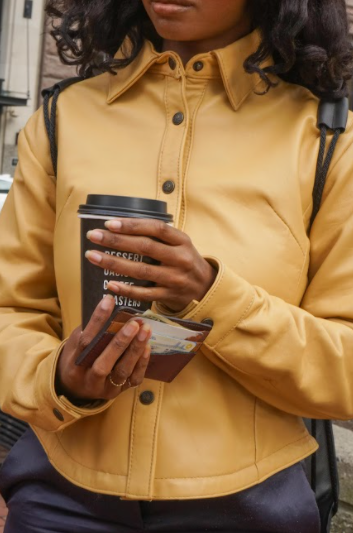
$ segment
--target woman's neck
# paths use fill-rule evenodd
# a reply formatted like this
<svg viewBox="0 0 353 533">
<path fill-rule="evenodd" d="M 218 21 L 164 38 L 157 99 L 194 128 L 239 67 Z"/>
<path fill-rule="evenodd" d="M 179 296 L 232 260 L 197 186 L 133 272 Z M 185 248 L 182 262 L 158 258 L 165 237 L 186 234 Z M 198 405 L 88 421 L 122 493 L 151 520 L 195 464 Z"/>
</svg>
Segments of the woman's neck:
<svg viewBox="0 0 353 533">
<path fill-rule="evenodd" d="M 182 41 L 164 40 L 163 43 L 162 51 L 173 51 L 179 55 L 184 65 L 193 57 L 199 54 L 209 52 L 216 49 L 223 48 L 249 34 L 251 30 L 251 21 L 245 20 L 241 27 L 234 28 L 227 33 L 216 37 L 198 41 Z"/>
</svg>

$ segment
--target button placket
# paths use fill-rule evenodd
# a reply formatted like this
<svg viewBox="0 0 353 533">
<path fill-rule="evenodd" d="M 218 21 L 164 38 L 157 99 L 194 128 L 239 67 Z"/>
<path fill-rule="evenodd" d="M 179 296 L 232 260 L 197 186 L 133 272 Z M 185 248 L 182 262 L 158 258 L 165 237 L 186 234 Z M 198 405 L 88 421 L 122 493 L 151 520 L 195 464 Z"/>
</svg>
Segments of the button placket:
<svg viewBox="0 0 353 533">
<path fill-rule="evenodd" d="M 127 495 L 131 495 L 143 497 L 149 497 L 152 485 L 151 481 L 154 477 L 154 471 L 156 447 L 155 441 L 158 430 L 158 424 L 163 393 L 164 385 L 162 382 L 151 382 L 147 379 L 146 384 L 148 388 L 140 390 L 140 394 L 136 394 L 130 436 L 130 458 L 127 485 Z M 147 383 L 151 384 L 150 388 Z"/>
<path fill-rule="evenodd" d="M 174 218 L 174 223 L 177 227 L 180 208 L 182 181 L 182 163 L 186 137 L 188 116 L 187 111 L 186 102 L 184 98 L 182 88 L 185 83 L 184 75 L 180 79 L 170 76 L 166 76 L 165 83 L 166 128 L 165 130 L 160 155 L 158 177 L 158 184 L 157 199 L 167 201 L 168 205 L 168 212 L 172 214 Z"/>
</svg>

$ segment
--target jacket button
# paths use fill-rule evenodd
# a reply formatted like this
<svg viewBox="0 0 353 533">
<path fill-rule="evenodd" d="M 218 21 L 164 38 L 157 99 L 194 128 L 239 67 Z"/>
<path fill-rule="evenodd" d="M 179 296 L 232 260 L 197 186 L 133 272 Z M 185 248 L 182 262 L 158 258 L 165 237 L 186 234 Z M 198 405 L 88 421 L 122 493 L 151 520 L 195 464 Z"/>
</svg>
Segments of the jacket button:
<svg viewBox="0 0 353 533">
<path fill-rule="evenodd" d="M 193 64 L 193 69 L 197 72 L 201 71 L 204 67 L 204 63 L 202 61 L 198 61 Z"/>
<path fill-rule="evenodd" d="M 212 327 L 214 324 L 214 323 L 213 319 L 209 318 L 205 318 L 207 319 L 204 319 L 203 318 L 202 323 L 208 325 Z"/>
<path fill-rule="evenodd" d="M 175 189 L 175 185 L 174 181 L 170 180 L 166 180 L 168 181 L 165 181 L 162 187 L 164 193 L 167 194 L 171 194 Z"/>
<path fill-rule="evenodd" d="M 141 393 L 139 398 L 141 403 L 144 405 L 149 405 L 153 403 L 155 398 L 154 393 L 151 391 L 145 391 Z"/>
<path fill-rule="evenodd" d="M 174 125 L 180 125 L 184 120 L 184 114 L 181 112 L 177 112 L 173 117 L 173 119 L 172 120 Z"/>
<path fill-rule="evenodd" d="M 58 409 L 54 408 L 53 411 L 53 413 L 58 420 L 60 421 L 64 421 L 64 417 L 60 411 Z"/>
<path fill-rule="evenodd" d="M 170 69 L 172 70 L 176 70 L 175 69 L 177 65 L 176 61 L 173 57 L 169 57 L 168 61 Z"/>
</svg>

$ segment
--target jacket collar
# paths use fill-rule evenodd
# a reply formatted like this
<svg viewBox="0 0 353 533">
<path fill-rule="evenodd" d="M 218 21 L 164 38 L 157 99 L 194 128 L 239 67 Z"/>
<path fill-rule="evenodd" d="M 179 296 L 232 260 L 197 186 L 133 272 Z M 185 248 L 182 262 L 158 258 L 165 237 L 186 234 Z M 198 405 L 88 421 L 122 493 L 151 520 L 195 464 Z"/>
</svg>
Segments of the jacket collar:
<svg viewBox="0 0 353 533">
<path fill-rule="evenodd" d="M 123 69 L 118 71 L 117 75 L 109 75 L 109 89 L 107 101 L 109 104 L 124 93 L 131 87 L 148 71 L 155 72 L 177 78 L 182 76 L 210 78 L 221 77 L 229 100 L 234 110 L 238 110 L 249 94 L 255 91 L 260 93 L 265 90 L 265 84 L 257 73 L 249 74 L 244 71 L 243 63 L 250 55 L 256 51 L 261 41 L 260 33 L 256 29 L 252 33 L 224 48 L 193 57 L 184 68 L 179 56 L 171 51 L 160 53 L 155 50 L 151 42 L 146 41 L 139 55 L 133 62 Z M 202 61 L 204 65 L 202 72 L 195 72 L 193 66 L 196 61 Z M 169 61 L 170 57 L 176 61 L 176 68 L 172 69 Z M 123 57 L 123 50 L 119 50 L 115 57 Z M 269 58 L 262 66 L 267 66 L 273 61 Z"/>
</svg>

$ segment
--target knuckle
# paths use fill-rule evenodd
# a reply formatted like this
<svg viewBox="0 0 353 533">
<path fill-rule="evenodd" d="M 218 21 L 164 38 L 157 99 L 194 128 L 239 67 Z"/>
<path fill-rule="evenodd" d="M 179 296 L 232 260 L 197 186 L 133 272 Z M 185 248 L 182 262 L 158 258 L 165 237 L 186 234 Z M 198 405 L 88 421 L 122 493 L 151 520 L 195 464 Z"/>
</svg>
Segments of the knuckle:
<svg viewBox="0 0 353 533">
<path fill-rule="evenodd" d="M 194 258 L 192 254 L 184 251 L 182 255 L 181 256 L 181 263 L 184 269 L 189 270 L 193 267 L 194 262 Z"/>
<path fill-rule="evenodd" d="M 109 235 L 109 240 L 108 244 L 113 248 L 119 248 L 119 246 L 121 242 L 121 237 L 119 234 L 111 233 Z"/>
<path fill-rule="evenodd" d="M 144 300 L 149 301 L 153 301 L 154 296 L 152 288 L 147 287 L 145 290 L 144 296 Z"/>
<path fill-rule="evenodd" d="M 180 276 L 176 276 L 173 280 L 173 285 L 174 289 L 178 289 L 180 290 L 185 288 L 186 282 L 185 278 L 186 277 L 178 275 Z"/>
<path fill-rule="evenodd" d="M 78 341 L 78 347 L 80 351 L 82 351 L 88 346 L 90 341 L 86 336 L 84 333 L 82 333 L 79 338 Z"/>
<path fill-rule="evenodd" d="M 126 380 L 129 376 L 129 375 L 126 369 L 117 367 L 114 370 L 113 378 L 115 382 L 121 383 Z"/>
<path fill-rule="evenodd" d="M 184 243 L 188 245 L 191 244 L 191 240 L 190 236 L 183 232 L 182 233 L 182 237 L 183 235 L 182 239 Z"/>
<path fill-rule="evenodd" d="M 141 378 L 133 377 L 129 379 L 130 385 L 133 388 L 138 386 L 142 383 L 143 379 L 144 378 Z"/>
<path fill-rule="evenodd" d="M 105 321 L 105 316 L 104 318 L 103 314 L 100 309 L 97 309 L 92 316 L 90 321 L 92 325 L 98 325 L 98 326 Z"/>
<path fill-rule="evenodd" d="M 158 232 L 162 237 L 166 235 L 169 229 L 169 228 L 166 223 L 165 223 L 162 221 L 157 221 L 157 230 Z"/>
<path fill-rule="evenodd" d="M 109 254 L 105 253 L 107 254 L 104 254 L 103 261 L 102 261 L 106 269 L 113 270 L 114 270 L 115 265 L 115 261 L 114 257 Z"/>
<path fill-rule="evenodd" d="M 94 378 L 99 379 L 106 378 L 107 374 L 106 369 L 101 366 L 102 365 L 96 364 L 94 365 L 93 365 L 91 370 Z"/>
<path fill-rule="evenodd" d="M 145 263 L 140 263 L 137 271 L 137 275 L 138 279 L 145 280 L 149 280 L 152 274 L 151 267 L 149 264 Z"/>
<path fill-rule="evenodd" d="M 152 253 L 153 247 L 153 241 L 150 239 L 146 237 L 141 239 L 141 245 L 140 243 L 141 249 L 141 251 L 143 255 L 149 255 Z"/>
<path fill-rule="evenodd" d="M 120 333 L 120 334 L 114 336 L 111 342 L 115 348 L 121 351 L 125 350 L 127 345 L 127 336 L 122 330 Z"/>
<path fill-rule="evenodd" d="M 134 232 L 137 227 L 137 224 L 136 220 L 133 219 L 129 219 L 131 220 L 125 221 L 125 226 L 128 231 Z"/>
</svg>

